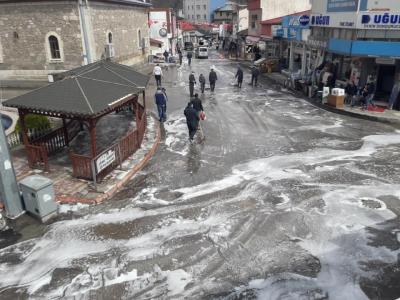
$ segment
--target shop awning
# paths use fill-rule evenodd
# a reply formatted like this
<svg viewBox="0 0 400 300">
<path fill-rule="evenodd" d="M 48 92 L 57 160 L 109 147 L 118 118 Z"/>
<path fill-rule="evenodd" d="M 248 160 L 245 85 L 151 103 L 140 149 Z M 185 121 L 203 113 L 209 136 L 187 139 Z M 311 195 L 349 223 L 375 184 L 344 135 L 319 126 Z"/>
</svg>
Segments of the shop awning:
<svg viewBox="0 0 400 300">
<path fill-rule="evenodd" d="M 256 43 L 260 41 L 260 37 L 258 36 L 247 36 L 246 39 L 246 43 L 251 44 Z"/>
<path fill-rule="evenodd" d="M 163 44 L 163 42 L 152 38 L 150 38 L 150 45 L 153 46 L 162 46 Z"/>
</svg>

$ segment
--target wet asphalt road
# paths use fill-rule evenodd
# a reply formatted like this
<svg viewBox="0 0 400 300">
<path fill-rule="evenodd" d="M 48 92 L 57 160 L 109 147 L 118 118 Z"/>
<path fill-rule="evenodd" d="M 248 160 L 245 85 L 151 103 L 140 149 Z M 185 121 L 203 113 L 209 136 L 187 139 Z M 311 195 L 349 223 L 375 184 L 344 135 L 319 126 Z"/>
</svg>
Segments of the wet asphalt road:
<svg viewBox="0 0 400 300">
<path fill-rule="evenodd" d="M 189 66 L 165 70 L 165 85 L 169 97 L 167 122 L 162 126 L 163 138 L 159 150 L 147 167 L 110 201 L 96 207 L 82 207 L 77 211 L 65 213 L 62 219 L 49 226 L 43 237 L 23 242 L 0 250 L 0 272 L 11 276 L 0 277 L 0 299 L 22 298 L 131 299 L 394 299 L 400 298 L 400 183 L 400 133 L 389 126 L 333 114 L 319 109 L 262 78 L 260 87 L 254 88 L 248 85 L 249 71 L 245 68 L 245 81 L 241 90 L 232 85 L 236 64 L 219 58 L 214 52 L 209 60 L 194 60 L 192 68 L 196 74 L 208 74 L 211 65 L 215 65 L 219 79 L 214 94 L 207 90 L 202 99 L 208 119 L 202 123 L 206 139 L 191 145 L 188 140 L 183 110 L 189 98 L 188 83 Z M 154 86 L 147 93 L 151 103 Z"/>
</svg>

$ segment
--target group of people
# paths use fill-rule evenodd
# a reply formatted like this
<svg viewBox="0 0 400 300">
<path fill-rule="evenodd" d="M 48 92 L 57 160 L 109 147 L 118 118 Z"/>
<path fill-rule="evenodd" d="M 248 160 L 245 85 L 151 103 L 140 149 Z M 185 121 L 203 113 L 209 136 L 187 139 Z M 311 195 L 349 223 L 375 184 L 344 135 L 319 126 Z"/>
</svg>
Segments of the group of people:
<svg viewBox="0 0 400 300">
<path fill-rule="evenodd" d="M 375 86 L 373 82 L 368 82 L 364 87 L 360 88 L 356 85 L 354 81 L 350 81 L 345 87 L 346 101 L 348 103 L 353 107 L 355 106 L 358 101 L 361 104 L 362 108 L 367 109 L 369 105 L 373 104 L 373 100 L 375 91 Z"/>
<path fill-rule="evenodd" d="M 252 75 L 250 84 L 253 86 L 257 86 L 258 84 L 258 78 L 260 74 L 260 70 L 254 65 L 253 64 L 251 71 L 251 75 Z M 237 85 L 240 89 L 242 86 L 244 75 L 244 73 L 240 65 L 238 65 L 237 71 L 235 77 L 236 80 L 237 78 Z"/>
<path fill-rule="evenodd" d="M 214 92 L 215 88 L 216 82 L 218 79 L 217 74 L 214 67 L 211 67 L 211 69 L 209 75 L 209 80 L 210 88 L 211 92 Z M 190 97 L 192 98 L 194 95 L 194 90 L 195 86 L 197 83 L 194 70 L 192 71 L 189 76 L 189 87 Z M 200 74 L 198 79 L 199 81 L 201 93 L 204 93 L 205 89 L 206 81 L 204 74 Z"/>
</svg>

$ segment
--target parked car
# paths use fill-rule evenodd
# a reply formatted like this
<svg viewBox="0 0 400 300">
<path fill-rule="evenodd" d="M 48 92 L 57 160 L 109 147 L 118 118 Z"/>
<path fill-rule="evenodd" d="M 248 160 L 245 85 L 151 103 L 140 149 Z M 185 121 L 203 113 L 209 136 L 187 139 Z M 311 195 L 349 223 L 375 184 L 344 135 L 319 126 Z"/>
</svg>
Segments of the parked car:
<svg viewBox="0 0 400 300">
<path fill-rule="evenodd" d="M 185 42 L 184 45 L 184 50 L 188 51 L 192 51 L 194 50 L 194 46 L 192 42 Z"/>
<path fill-rule="evenodd" d="M 196 47 L 195 56 L 197 58 L 208 58 L 208 47 L 198 47 L 197 49 Z"/>
</svg>

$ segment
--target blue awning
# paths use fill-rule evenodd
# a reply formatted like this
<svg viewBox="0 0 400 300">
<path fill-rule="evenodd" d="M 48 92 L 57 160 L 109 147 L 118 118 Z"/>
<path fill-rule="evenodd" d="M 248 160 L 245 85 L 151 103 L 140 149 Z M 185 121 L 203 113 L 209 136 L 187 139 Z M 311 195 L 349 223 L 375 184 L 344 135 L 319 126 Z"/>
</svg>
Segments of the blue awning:
<svg viewBox="0 0 400 300">
<path fill-rule="evenodd" d="M 341 54 L 349 56 L 358 56 L 379 57 L 383 57 L 400 58 L 400 42 L 373 41 L 357 41 L 337 39 L 330 39 L 329 44 L 329 51 L 335 53 Z"/>
</svg>

